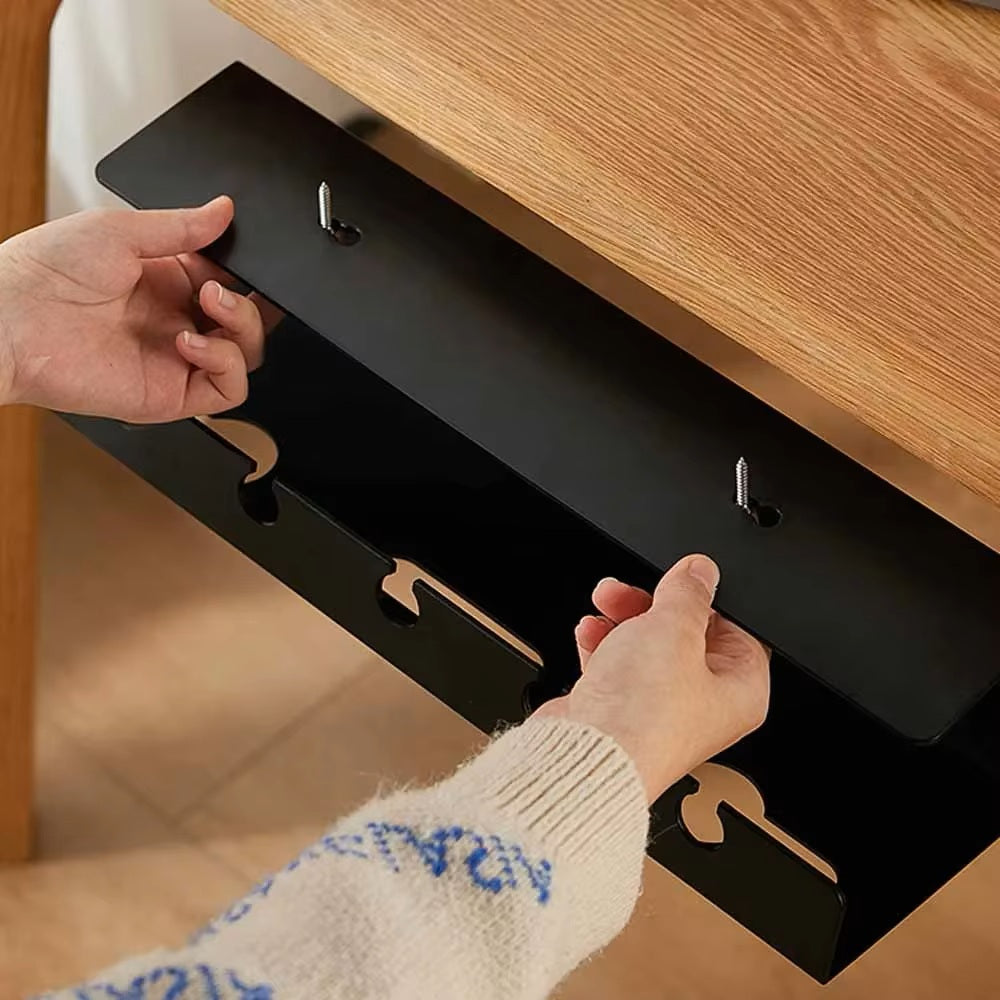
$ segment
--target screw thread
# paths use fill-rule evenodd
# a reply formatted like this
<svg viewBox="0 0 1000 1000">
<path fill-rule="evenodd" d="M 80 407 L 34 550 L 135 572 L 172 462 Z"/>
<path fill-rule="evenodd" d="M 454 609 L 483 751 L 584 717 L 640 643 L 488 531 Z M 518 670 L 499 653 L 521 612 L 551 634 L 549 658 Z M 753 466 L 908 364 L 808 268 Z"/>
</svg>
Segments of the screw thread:
<svg viewBox="0 0 1000 1000">
<path fill-rule="evenodd" d="M 318 192 L 318 218 L 319 226 L 326 231 L 331 231 L 333 225 L 332 208 L 332 199 L 331 190 L 328 183 L 324 181 L 319 185 Z"/>
<path fill-rule="evenodd" d="M 735 504 L 745 511 L 749 512 L 748 466 L 745 458 L 740 457 L 736 464 L 735 471 Z"/>
</svg>

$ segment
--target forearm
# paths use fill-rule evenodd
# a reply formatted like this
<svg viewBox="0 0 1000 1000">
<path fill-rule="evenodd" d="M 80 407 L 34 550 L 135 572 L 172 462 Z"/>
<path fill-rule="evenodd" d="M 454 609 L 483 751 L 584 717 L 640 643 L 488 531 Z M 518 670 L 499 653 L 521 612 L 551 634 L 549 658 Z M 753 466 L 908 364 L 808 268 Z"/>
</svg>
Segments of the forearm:
<svg viewBox="0 0 1000 1000">
<path fill-rule="evenodd" d="M 142 976 L 161 984 L 185 982 L 177 998 L 351 998 L 455 997 L 542 998 L 582 959 L 608 942 L 628 920 L 638 892 L 647 828 L 645 795 L 633 763 L 612 739 L 577 723 L 539 720 L 505 735 L 450 779 L 427 790 L 401 793 L 369 803 L 207 927 L 188 949 L 130 962 L 100 979 L 120 991 Z M 94 985 L 66 996 L 102 998 L 119 994 Z"/>
</svg>

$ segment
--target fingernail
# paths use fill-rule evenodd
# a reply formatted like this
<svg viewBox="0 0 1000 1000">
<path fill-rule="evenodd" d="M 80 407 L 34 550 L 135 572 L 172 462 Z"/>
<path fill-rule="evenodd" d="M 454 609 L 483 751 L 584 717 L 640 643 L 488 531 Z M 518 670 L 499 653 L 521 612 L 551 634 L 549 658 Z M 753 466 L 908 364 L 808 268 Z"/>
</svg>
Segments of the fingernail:
<svg viewBox="0 0 1000 1000">
<path fill-rule="evenodd" d="M 714 561 L 704 556 L 698 555 L 691 558 L 688 565 L 689 574 L 703 584 L 714 597 L 720 578 L 720 572 Z"/>
<path fill-rule="evenodd" d="M 182 336 L 185 344 L 190 347 L 197 350 L 203 349 L 208 346 L 208 338 L 196 333 L 189 331 L 184 331 Z"/>
<path fill-rule="evenodd" d="M 600 587 L 605 584 L 619 584 L 619 581 L 615 577 L 608 576 L 600 580 L 596 586 Z"/>
<path fill-rule="evenodd" d="M 232 292 L 217 282 L 211 282 L 215 287 L 218 302 L 221 307 L 228 309 L 233 308 L 236 304 L 236 297 Z"/>
</svg>

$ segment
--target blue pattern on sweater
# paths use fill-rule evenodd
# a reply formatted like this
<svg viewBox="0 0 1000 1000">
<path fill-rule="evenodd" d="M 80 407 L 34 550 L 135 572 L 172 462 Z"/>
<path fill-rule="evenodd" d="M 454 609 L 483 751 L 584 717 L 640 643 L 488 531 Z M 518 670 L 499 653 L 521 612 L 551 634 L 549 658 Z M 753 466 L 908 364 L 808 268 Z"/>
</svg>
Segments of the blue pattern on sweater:
<svg viewBox="0 0 1000 1000">
<path fill-rule="evenodd" d="M 536 904 L 545 905 L 551 897 L 553 867 L 547 859 L 531 861 L 520 844 L 457 825 L 436 827 L 426 834 L 408 823 L 368 822 L 360 833 L 329 833 L 301 853 L 280 872 L 259 882 L 247 895 L 195 935 L 193 943 L 245 918 L 287 874 L 333 856 L 377 864 L 397 875 L 419 863 L 417 869 L 436 879 L 451 871 L 483 891 L 495 895 L 508 891 L 531 890 Z M 235 971 L 215 969 L 203 963 L 195 965 L 161 965 L 136 976 L 126 983 L 96 982 L 75 989 L 73 1000 L 277 1000 L 274 988 L 267 984 L 250 985 L 243 982 Z M 35 1000 L 54 996 L 50 993 Z"/>
<path fill-rule="evenodd" d="M 248 985 L 232 970 L 219 970 L 201 963 L 193 966 L 170 965 L 156 967 L 134 977 L 127 983 L 96 982 L 74 989 L 73 1000 L 206 1000 L 274 1000 L 275 995 L 272 987 L 266 984 Z M 45 1000 L 48 994 L 35 1000 Z"/>
<path fill-rule="evenodd" d="M 494 895 L 507 891 L 531 890 L 537 904 L 544 905 L 550 900 L 553 869 L 548 859 L 531 860 L 520 844 L 460 826 L 439 826 L 426 833 L 409 824 L 379 822 L 368 822 L 359 833 L 329 833 L 305 850 L 276 875 L 268 877 L 252 889 L 249 894 L 196 934 L 193 941 L 215 934 L 223 925 L 236 923 L 246 917 L 284 875 L 331 857 L 346 858 L 377 864 L 397 875 L 418 862 L 421 870 L 438 879 L 449 871 L 466 878 L 477 888 Z"/>
</svg>

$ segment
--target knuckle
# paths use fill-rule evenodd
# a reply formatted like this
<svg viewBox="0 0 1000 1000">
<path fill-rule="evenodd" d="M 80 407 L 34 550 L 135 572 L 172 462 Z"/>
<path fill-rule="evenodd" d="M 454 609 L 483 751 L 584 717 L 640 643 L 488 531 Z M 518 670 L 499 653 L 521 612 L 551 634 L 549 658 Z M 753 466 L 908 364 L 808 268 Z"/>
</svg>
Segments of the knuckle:
<svg viewBox="0 0 1000 1000">
<path fill-rule="evenodd" d="M 754 676 L 767 678 L 769 673 L 770 655 L 770 650 L 750 634 L 734 625 L 731 625 L 731 634 L 737 645 L 740 659 L 745 671 Z"/>
<path fill-rule="evenodd" d="M 685 575 L 676 577 L 665 584 L 663 589 L 666 595 L 674 594 L 685 599 L 697 598 L 700 602 L 705 602 L 708 596 L 706 588 L 699 582 L 689 578 Z"/>
<path fill-rule="evenodd" d="M 676 647 L 686 648 L 690 644 L 694 642 L 704 642 L 705 630 L 704 621 L 699 621 L 698 616 L 684 611 L 675 607 L 660 607 L 651 612 L 647 613 L 651 622 L 655 622 L 660 633 L 665 641 Z"/>
<path fill-rule="evenodd" d="M 76 218 L 90 228 L 101 231 L 117 241 L 128 238 L 129 231 L 127 221 L 120 210 L 108 208 L 99 208 L 89 210 Z"/>
<path fill-rule="evenodd" d="M 246 400 L 248 393 L 248 388 L 245 380 L 232 380 L 223 385 L 218 386 L 219 391 L 224 398 L 232 405 L 238 405 Z"/>
<path fill-rule="evenodd" d="M 703 624 L 707 623 L 707 617 L 710 610 L 710 605 L 707 594 L 700 585 L 685 582 L 681 584 L 674 585 L 658 594 L 654 605 L 659 605 L 674 614 L 685 616 L 694 616 L 703 620 Z"/>
<path fill-rule="evenodd" d="M 671 628 L 685 635 L 696 634 L 703 639 L 708 621 L 709 606 L 704 598 L 697 600 L 694 595 L 683 592 L 676 592 L 664 596 L 662 600 L 655 603 L 652 610 L 663 620 L 669 623 Z"/>
</svg>

